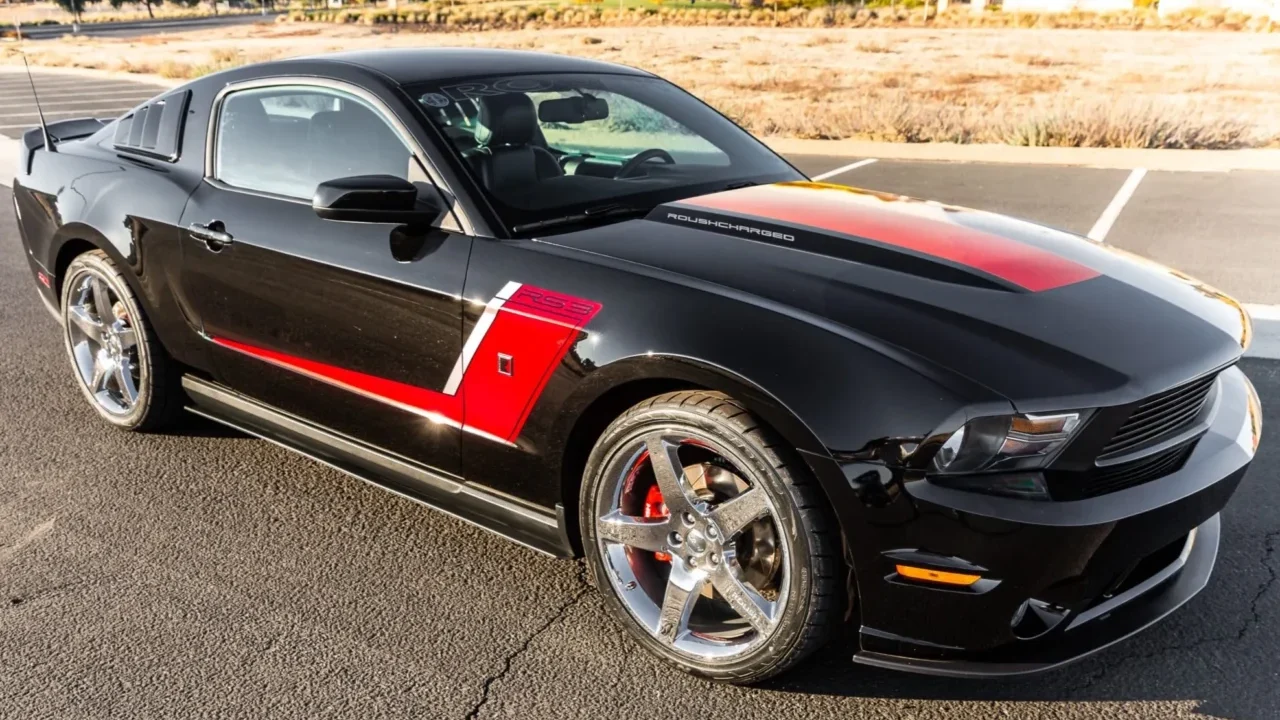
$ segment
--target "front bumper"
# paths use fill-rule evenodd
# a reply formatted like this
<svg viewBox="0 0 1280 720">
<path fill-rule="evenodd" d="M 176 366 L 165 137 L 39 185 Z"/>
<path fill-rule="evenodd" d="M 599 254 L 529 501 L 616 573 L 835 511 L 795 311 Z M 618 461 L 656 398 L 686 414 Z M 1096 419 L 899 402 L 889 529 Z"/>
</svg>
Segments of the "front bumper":
<svg viewBox="0 0 1280 720">
<path fill-rule="evenodd" d="M 1186 554 L 1134 588 L 1131 594 L 1120 595 L 1079 614 L 1075 620 L 1064 619 L 1065 630 L 1056 636 L 1027 647 L 1007 646 L 978 653 L 950 652 L 921 653 L 908 639 L 884 637 L 864 628 L 863 645 L 885 650 L 865 649 L 854 655 L 854 662 L 878 667 L 951 677 L 999 677 L 1036 673 L 1071 663 L 1100 651 L 1137 633 L 1162 619 L 1184 604 L 1206 586 L 1215 563 L 1220 537 L 1220 517 L 1215 515 L 1188 535 Z"/>
<path fill-rule="evenodd" d="M 1178 472 L 1122 491 L 1078 501 L 1050 502 L 996 497 L 946 488 L 924 481 L 908 482 L 870 502 L 864 493 L 840 511 L 857 575 L 861 628 L 856 663 L 950 676 L 1006 676 L 1042 671 L 1083 658 L 1146 628 L 1178 608 L 1205 587 L 1215 562 L 1220 536 L 1219 515 L 1244 476 L 1256 450 L 1260 412 L 1252 386 L 1239 369 L 1224 370 L 1208 430 Z M 950 563 L 981 574 L 983 581 L 968 589 L 905 581 L 893 571 L 904 556 L 934 558 L 943 570 Z M 844 479 L 868 472 L 867 467 L 841 467 Z"/>
</svg>

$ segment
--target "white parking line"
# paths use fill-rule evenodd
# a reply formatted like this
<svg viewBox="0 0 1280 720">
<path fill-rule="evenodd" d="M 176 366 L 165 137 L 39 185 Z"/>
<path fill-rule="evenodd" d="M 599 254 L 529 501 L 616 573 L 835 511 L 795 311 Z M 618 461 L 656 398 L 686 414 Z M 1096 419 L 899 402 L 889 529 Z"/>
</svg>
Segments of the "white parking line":
<svg viewBox="0 0 1280 720">
<path fill-rule="evenodd" d="M 1102 243 L 1123 209 L 1133 195 L 1146 173 L 1146 168 L 1137 168 L 1132 171 L 1111 202 L 1103 212 L 1086 237 Z"/>
<path fill-rule="evenodd" d="M 36 84 L 38 91 L 48 89 L 67 90 L 81 88 L 86 90 L 107 87 L 123 88 L 132 86 L 136 87 L 138 84 L 126 81 L 114 81 L 108 80 L 97 82 L 87 83 L 82 80 L 71 82 L 53 82 L 37 79 Z M 30 84 L 24 79 L 20 82 L 0 83 L 0 92 L 17 92 L 24 89 L 30 90 Z"/>
<path fill-rule="evenodd" d="M 126 105 L 122 106 L 107 106 L 74 110 L 45 112 L 44 116 L 68 116 L 101 117 L 105 114 L 112 115 L 123 113 L 131 109 L 134 105 Z M 29 112 L 0 114 L 0 118 L 37 117 L 37 113 L 34 108 Z M 0 125 L 0 129 L 19 127 L 26 127 L 22 124 L 15 125 Z"/>
<path fill-rule="evenodd" d="M 41 105 L 46 113 L 54 111 L 61 107 L 85 105 L 97 105 L 101 106 L 104 102 L 109 103 L 117 103 L 130 102 L 128 98 L 95 98 L 83 100 L 57 101 L 50 102 L 41 97 Z M 0 104 L 0 110 L 16 108 L 28 109 L 34 113 L 36 106 L 32 101 L 26 103 Z"/>
<path fill-rule="evenodd" d="M 822 181 L 833 177 L 877 162 L 877 158 L 869 158 L 848 164 L 812 177 L 811 179 L 815 181 Z"/>
<path fill-rule="evenodd" d="M 94 97 L 124 96 L 133 95 L 143 97 L 148 97 L 159 92 L 146 88 L 135 88 L 131 89 L 107 90 L 82 90 L 74 92 L 50 93 L 40 91 L 40 98 L 43 103 L 47 99 L 60 98 L 69 98 L 84 97 L 90 95 Z M 29 87 L 25 93 L 20 92 L 8 93 L 0 92 L 0 105 L 12 103 L 31 102 L 32 97 Z"/>
</svg>

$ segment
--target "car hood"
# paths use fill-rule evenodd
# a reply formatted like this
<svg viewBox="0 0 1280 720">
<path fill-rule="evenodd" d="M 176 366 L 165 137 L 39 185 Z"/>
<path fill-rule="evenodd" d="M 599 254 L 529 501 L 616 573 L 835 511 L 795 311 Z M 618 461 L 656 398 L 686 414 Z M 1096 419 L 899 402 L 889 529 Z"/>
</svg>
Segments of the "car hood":
<svg viewBox="0 0 1280 720">
<path fill-rule="evenodd" d="M 889 344 L 1001 394 L 1025 412 L 1131 402 L 1236 361 L 1250 334 L 1249 318 L 1237 301 L 1179 272 L 1115 248 L 1065 232 L 995 214 L 830 184 L 790 182 L 731 190 L 660 205 L 643 220 L 557 238 L 556 242 L 640 263 L 780 303 L 838 324 L 853 334 Z"/>
</svg>

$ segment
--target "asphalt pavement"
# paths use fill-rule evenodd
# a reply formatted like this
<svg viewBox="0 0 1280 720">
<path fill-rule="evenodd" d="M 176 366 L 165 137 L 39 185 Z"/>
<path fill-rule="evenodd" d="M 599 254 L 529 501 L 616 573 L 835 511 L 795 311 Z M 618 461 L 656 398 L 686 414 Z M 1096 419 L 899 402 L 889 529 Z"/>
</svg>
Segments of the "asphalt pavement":
<svg viewBox="0 0 1280 720">
<path fill-rule="evenodd" d="M 8 191 L 0 188 L 0 528 L 0 718 L 212 717 L 639 718 L 1057 718 L 1280 717 L 1280 595 L 1275 588 L 1280 559 L 1280 444 L 1272 437 L 1280 419 L 1280 361 L 1254 358 L 1241 363 L 1260 392 L 1269 430 L 1252 470 L 1224 514 L 1221 556 L 1209 587 L 1174 616 L 1135 638 L 1066 669 L 1019 680 L 959 681 L 897 674 L 853 665 L 841 640 L 783 678 L 759 689 L 713 685 L 667 669 L 639 649 L 610 621 L 578 563 L 551 560 L 266 443 L 193 419 L 181 434 L 140 436 L 116 432 L 97 420 L 74 385 L 56 325 L 39 303 L 20 247 Z M 1254 303 L 1280 303 L 1274 281 L 1280 263 L 1275 232 L 1280 179 L 1270 174 L 1148 173 L 1112 220 L 1105 241 L 1164 259 Z M 1095 228 L 1132 177 L 1129 171 L 879 161 L 832 176 L 831 180 L 1006 212 L 1087 234 Z M 101 116 L 115 101 L 82 84 L 62 88 Z M 793 158 L 814 176 L 851 164 L 857 158 Z M 0 75 L 0 116 L 24 111 L 4 99 L 16 94 Z"/>
<path fill-rule="evenodd" d="M 119 22 L 83 23 L 76 27 L 70 24 L 34 25 L 20 28 L 24 38 L 33 40 L 50 39 L 73 34 L 88 36 L 121 37 L 137 37 L 220 27 L 252 24 L 262 22 L 273 22 L 282 13 L 273 11 L 264 14 L 256 13 L 224 14 L 216 16 L 170 19 L 164 18 Z"/>
</svg>

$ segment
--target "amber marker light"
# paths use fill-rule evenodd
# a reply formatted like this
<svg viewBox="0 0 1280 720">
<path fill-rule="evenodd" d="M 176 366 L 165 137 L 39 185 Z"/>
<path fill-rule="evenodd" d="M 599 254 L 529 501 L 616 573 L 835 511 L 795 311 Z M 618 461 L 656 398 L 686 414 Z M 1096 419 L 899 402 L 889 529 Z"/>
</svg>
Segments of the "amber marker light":
<svg viewBox="0 0 1280 720">
<path fill-rule="evenodd" d="M 980 575 L 940 571 L 906 565 L 898 564 L 895 569 L 899 575 L 906 578 L 957 586 L 970 586 L 976 583 L 981 579 Z"/>
</svg>

